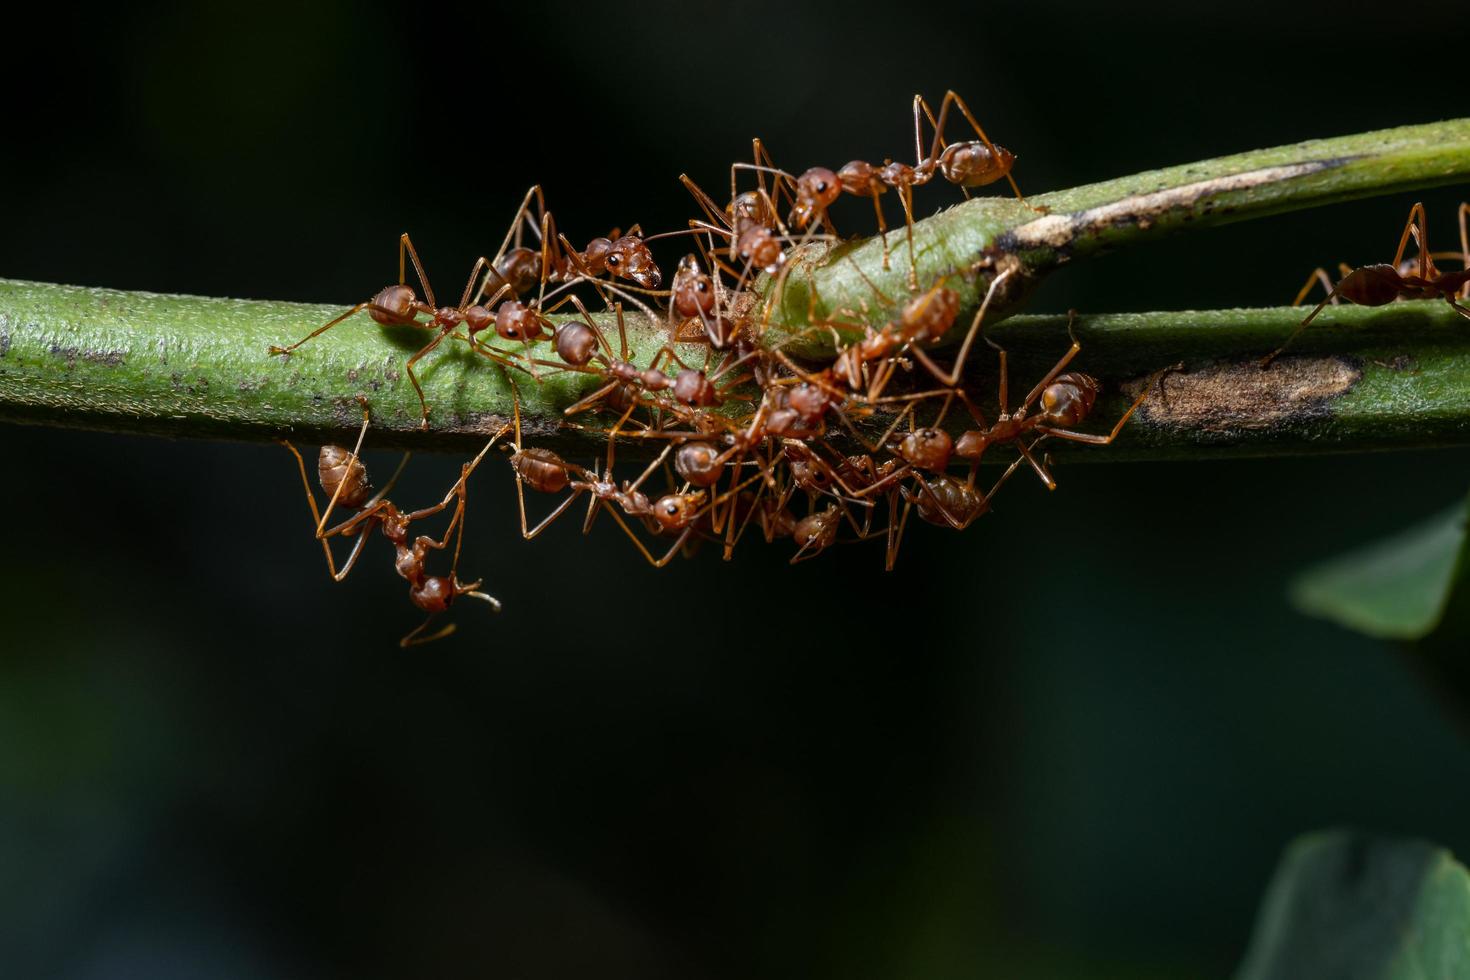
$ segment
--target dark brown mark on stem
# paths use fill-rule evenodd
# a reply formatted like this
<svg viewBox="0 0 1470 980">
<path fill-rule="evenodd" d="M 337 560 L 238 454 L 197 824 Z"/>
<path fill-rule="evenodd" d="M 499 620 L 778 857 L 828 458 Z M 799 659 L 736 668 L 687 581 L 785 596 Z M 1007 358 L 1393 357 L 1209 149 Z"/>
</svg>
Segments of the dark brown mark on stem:
<svg viewBox="0 0 1470 980">
<path fill-rule="evenodd" d="M 1288 357 L 1280 360 L 1264 371 L 1255 362 L 1219 364 L 1196 368 L 1168 377 L 1163 393 L 1145 402 L 1139 412 L 1147 426 L 1193 429 L 1212 433 L 1267 430 L 1324 416 L 1330 403 L 1352 389 L 1362 377 L 1361 367 L 1343 357 L 1311 358 Z M 1124 383 L 1123 390 L 1133 396 L 1139 390 L 1140 381 Z"/>
</svg>

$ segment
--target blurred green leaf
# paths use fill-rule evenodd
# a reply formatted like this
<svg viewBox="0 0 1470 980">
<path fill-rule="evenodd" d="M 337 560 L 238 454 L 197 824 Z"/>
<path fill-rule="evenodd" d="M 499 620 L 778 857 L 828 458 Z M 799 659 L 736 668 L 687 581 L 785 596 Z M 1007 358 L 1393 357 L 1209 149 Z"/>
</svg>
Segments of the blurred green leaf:
<svg viewBox="0 0 1470 980">
<path fill-rule="evenodd" d="M 1347 831 L 1328 831 L 1299 838 L 1287 850 L 1269 887 L 1238 980 L 1447 980 L 1470 977 L 1470 874 L 1447 850 L 1423 841 L 1375 838 Z"/>
<path fill-rule="evenodd" d="M 1461 502 L 1418 526 L 1322 563 L 1299 575 L 1291 587 L 1292 601 L 1301 611 L 1379 638 L 1414 640 L 1426 637 L 1440 625 L 1450 607 L 1470 600 L 1470 546 L 1466 538 L 1467 502 Z"/>
</svg>

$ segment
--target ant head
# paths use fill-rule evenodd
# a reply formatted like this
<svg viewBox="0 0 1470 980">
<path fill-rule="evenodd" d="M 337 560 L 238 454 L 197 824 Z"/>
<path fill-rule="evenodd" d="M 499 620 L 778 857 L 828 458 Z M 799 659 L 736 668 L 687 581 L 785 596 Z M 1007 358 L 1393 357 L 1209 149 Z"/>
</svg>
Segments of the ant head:
<svg viewBox="0 0 1470 980">
<path fill-rule="evenodd" d="M 535 308 L 514 300 L 507 300 L 498 307 L 495 317 L 496 332 L 504 339 L 532 341 L 538 339 L 542 333 L 540 316 Z"/>
<path fill-rule="evenodd" d="M 739 260 L 773 274 L 778 270 L 785 260 L 784 250 L 779 239 L 765 226 L 751 225 L 737 238 L 736 251 Z"/>
<path fill-rule="evenodd" d="M 675 308 L 680 315 L 688 318 L 710 313 L 716 303 L 713 282 L 703 271 L 694 255 L 686 255 L 680 261 L 673 278 L 672 301 Z"/>
<path fill-rule="evenodd" d="M 447 576 L 426 576 L 410 588 L 410 598 L 417 607 L 427 613 L 433 614 L 445 611 L 461 591 L 453 579 Z"/>
<path fill-rule="evenodd" d="M 355 509 L 361 507 L 371 495 L 372 489 L 364 464 L 347 449 L 334 445 L 326 445 L 320 448 L 318 463 L 318 477 L 323 490 L 329 497 L 335 497 L 339 506 Z"/>
<path fill-rule="evenodd" d="M 396 545 L 406 545 L 408 537 L 408 529 L 411 522 L 409 518 L 395 507 L 390 505 L 384 509 L 381 519 L 382 534 Z"/>
<path fill-rule="evenodd" d="M 836 173 L 825 167 L 815 167 L 809 169 L 798 178 L 796 188 L 797 202 L 791 214 L 792 223 L 802 228 L 815 216 L 825 211 L 838 197 L 842 190 L 842 184 Z"/>
<path fill-rule="evenodd" d="M 703 490 L 690 493 L 664 495 L 652 507 L 653 516 L 662 529 L 670 531 L 683 529 L 689 526 L 697 516 L 705 496 Z"/>
<path fill-rule="evenodd" d="M 832 475 L 827 468 L 816 465 L 813 460 L 793 460 L 790 464 L 790 471 L 792 479 L 799 488 L 825 492 L 833 484 Z"/>
<path fill-rule="evenodd" d="M 418 299 L 413 288 L 404 283 L 386 287 L 375 295 L 368 309 L 369 315 L 374 321 L 384 325 L 401 325 L 412 321 Z"/>
<path fill-rule="evenodd" d="M 1047 424 L 1062 427 L 1072 426 L 1084 420 L 1090 412 L 1100 390 L 1100 384 L 1088 375 L 1072 372 L 1058 376 L 1040 395 L 1040 415 Z"/>
<path fill-rule="evenodd" d="M 832 395 L 819 386 L 803 381 L 789 388 L 785 394 L 785 404 L 800 415 L 805 421 L 816 421 L 826 413 L 833 400 Z"/>
<path fill-rule="evenodd" d="M 952 437 L 942 429 L 927 427 L 906 434 L 896 449 L 896 454 L 912 466 L 941 474 L 948 466 L 954 451 L 954 443 Z"/>
<path fill-rule="evenodd" d="M 696 407 L 705 407 L 719 404 L 720 399 L 714 384 L 710 382 L 704 372 L 692 369 L 682 369 L 676 376 L 673 387 L 673 395 L 679 402 Z"/>
<path fill-rule="evenodd" d="M 616 277 L 629 279 L 648 289 L 658 289 L 662 282 L 662 274 L 654 262 L 651 252 L 641 238 L 631 235 L 625 235 L 611 243 L 606 259 L 606 269 Z"/>
</svg>

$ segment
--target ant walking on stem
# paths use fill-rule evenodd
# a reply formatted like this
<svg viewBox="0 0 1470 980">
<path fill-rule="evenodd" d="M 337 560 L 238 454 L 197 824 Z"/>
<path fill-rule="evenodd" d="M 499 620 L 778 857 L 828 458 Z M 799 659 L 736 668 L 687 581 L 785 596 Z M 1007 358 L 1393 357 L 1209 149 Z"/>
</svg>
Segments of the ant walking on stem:
<svg viewBox="0 0 1470 980">
<path fill-rule="evenodd" d="M 913 241 L 913 188 L 929 183 L 937 172 L 969 196 L 969 188 L 983 186 L 1006 178 L 1020 203 L 1039 212 L 1043 210 L 1029 205 L 1012 175 L 1016 155 L 991 141 L 963 99 L 951 89 L 943 99 L 937 118 L 921 95 L 915 95 L 913 103 L 915 165 L 889 160 L 881 167 L 863 160 L 852 160 L 837 171 L 815 166 L 794 179 L 796 203 L 790 215 L 791 224 L 801 229 L 817 219 L 830 227 L 829 208 L 842 193 L 872 198 L 884 249 L 884 268 L 889 261 L 886 228 L 879 196 L 890 188 L 897 190 L 904 213 L 910 264 L 910 289 L 918 288 L 917 267 Z M 980 139 L 945 143 L 945 128 L 951 106 L 957 106 Z M 921 112 L 934 129 L 934 137 L 927 156 L 923 150 Z"/>
<path fill-rule="evenodd" d="M 414 365 L 434 349 L 463 323 L 471 338 L 494 323 L 496 318 L 489 307 L 512 288 L 509 283 L 502 284 L 487 305 L 471 301 L 471 294 L 479 277 L 484 259 L 479 260 L 467 283 L 458 305 L 453 307 L 439 307 L 428 279 L 409 235 L 404 232 L 399 241 L 399 282 L 381 290 L 369 300 L 357 304 L 296 342 L 284 347 L 272 345 L 269 350 L 270 355 L 287 355 L 363 310 L 381 326 L 413 326 L 437 332 L 435 336 L 406 362 L 406 371 L 421 404 L 421 429 L 428 430 L 429 410 L 420 381 L 414 371 Z M 406 283 L 406 259 L 412 263 L 425 297 L 422 301 L 415 290 Z M 490 355 L 503 364 L 511 363 L 497 355 Z M 429 321 L 419 321 L 419 315 L 428 315 Z"/>
<path fill-rule="evenodd" d="M 1304 331 L 1329 303 L 1335 304 L 1339 296 L 1355 304 L 1373 307 L 1385 305 L 1401 298 L 1411 300 L 1443 298 L 1460 316 L 1470 319 L 1470 309 L 1455 301 L 1470 285 L 1470 237 L 1467 233 L 1467 215 L 1470 211 L 1470 204 L 1461 204 L 1459 211 L 1463 265 L 1460 270 L 1441 272 L 1435 264 L 1435 254 L 1429 251 L 1426 227 L 1426 212 L 1421 202 L 1412 206 L 1393 261 L 1387 264 L 1374 264 L 1347 270 L 1340 280 L 1298 326 L 1281 346 L 1261 360 L 1260 367 L 1267 368 Z M 1411 236 L 1419 248 L 1417 260 L 1405 267 L 1404 256 Z M 1315 282 L 1325 279 L 1326 273 L 1318 269 L 1297 298 L 1298 304 Z"/>
</svg>

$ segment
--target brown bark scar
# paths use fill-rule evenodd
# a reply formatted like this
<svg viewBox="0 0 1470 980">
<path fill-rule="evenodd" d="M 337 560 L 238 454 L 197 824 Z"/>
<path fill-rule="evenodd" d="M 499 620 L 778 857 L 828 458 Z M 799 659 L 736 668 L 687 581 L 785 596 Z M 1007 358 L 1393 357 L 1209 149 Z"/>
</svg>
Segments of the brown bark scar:
<svg viewBox="0 0 1470 980">
<path fill-rule="evenodd" d="M 1157 388 L 1140 407 L 1139 416 L 1150 426 L 1213 432 L 1274 429 L 1288 422 L 1322 417 L 1329 403 L 1352 389 L 1362 377 L 1362 369 L 1346 357 L 1291 357 L 1279 359 L 1265 370 L 1255 361 L 1213 364 L 1166 376 L 1161 391 Z M 1135 398 L 1146 378 L 1123 383 L 1123 391 Z"/>
</svg>

